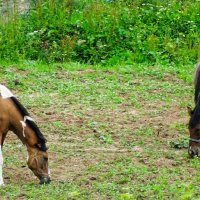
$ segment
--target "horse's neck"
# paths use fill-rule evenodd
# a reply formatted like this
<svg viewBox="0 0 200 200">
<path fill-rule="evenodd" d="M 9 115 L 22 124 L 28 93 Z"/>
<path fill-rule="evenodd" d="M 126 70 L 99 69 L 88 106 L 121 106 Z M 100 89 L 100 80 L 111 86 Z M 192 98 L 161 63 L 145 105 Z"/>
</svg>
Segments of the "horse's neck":
<svg viewBox="0 0 200 200">
<path fill-rule="evenodd" d="M 10 130 L 14 132 L 22 142 L 24 144 L 27 146 L 35 146 L 33 145 L 37 144 L 37 138 L 35 132 L 24 122 L 26 126 L 23 126 L 23 123 L 22 123 L 24 119 L 15 106 L 12 106 L 10 113 L 9 111 L 10 126 Z"/>
<path fill-rule="evenodd" d="M 33 145 L 37 144 L 37 139 L 34 132 L 31 128 L 27 127 L 26 126 L 23 132 L 23 128 L 22 125 L 19 121 L 18 124 L 12 124 L 11 129 L 18 137 L 22 142 L 24 144 L 27 146 L 35 146 Z"/>
</svg>

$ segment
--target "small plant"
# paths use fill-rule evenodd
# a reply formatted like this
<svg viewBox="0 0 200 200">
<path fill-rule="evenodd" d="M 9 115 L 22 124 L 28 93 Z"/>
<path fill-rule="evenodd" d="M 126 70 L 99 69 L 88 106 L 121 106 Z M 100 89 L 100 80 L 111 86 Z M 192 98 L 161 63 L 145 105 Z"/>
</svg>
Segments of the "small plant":
<svg viewBox="0 0 200 200">
<path fill-rule="evenodd" d="M 181 138 L 183 139 L 175 140 L 170 142 L 170 146 L 173 148 L 180 149 L 184 148 L 188 148 L 188 138 Z"/>
<path fill-rule="evenodd" d="M 111 134 L 107 133 L 104 134 L 99 136 L 99 139 L 103 142 L 107 144 L 112 144 L 113 142 Z"/>
</svg>

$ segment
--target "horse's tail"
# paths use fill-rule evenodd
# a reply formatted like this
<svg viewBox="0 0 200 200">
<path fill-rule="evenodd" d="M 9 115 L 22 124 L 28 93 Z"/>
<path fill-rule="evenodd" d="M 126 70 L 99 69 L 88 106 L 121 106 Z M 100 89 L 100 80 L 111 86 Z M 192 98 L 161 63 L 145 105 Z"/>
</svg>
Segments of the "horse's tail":
<svg viewBox="0 0 200 200">
<path fill-rule="evenodd" d="M 40 131 L 38 127 L 34 121 L 30 120 L 27 119 L 26 123 L 28 124 L 31 129 L 35 132 L 38 139 L 39 144 L 38 142 L 37 147 L 44 151 L 48 150 L 47 149 L 46 144 L 45 145 L 46 141 L 46 140 L 43 135 Z M 23 105 L 19 102 L 17 98 L 13 96 L 14 97 L 10 97 L 10 98 L 16 107 L 23 117 L 28 116 L 30 116 L 28 112 Z"/>
<path fill-rule="evenodd" d="M 195 98 L 194 101 L 195 99 L 195 104 L 197 104 L 198 97 L 200 94 L 200 58 L 196 66 L 196 69 L 194 79 L 195 93 Z"/>
</svg>

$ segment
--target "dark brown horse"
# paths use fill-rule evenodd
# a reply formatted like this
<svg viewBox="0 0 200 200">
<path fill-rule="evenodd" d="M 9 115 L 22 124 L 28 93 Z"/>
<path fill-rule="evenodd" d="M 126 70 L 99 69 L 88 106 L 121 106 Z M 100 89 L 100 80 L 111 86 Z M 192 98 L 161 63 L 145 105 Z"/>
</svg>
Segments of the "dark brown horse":
<svg viewBox="0 0 200 200">
<path fill-rule="evenodd" d="M 190 114 L 189 127 L 188 125 L 190 136 L 189 143 L 189 147 L 188 151 L 190 156 L 192 157 L 196 155 L 199 156 L 200 156 L 200 61 L 198 61 L 196 69 L 194 79 L 195 94 L 194 97 L 195 107 L 193 110 L 190 108 L 188 108 L 189 116 Z"/>
<path fill-rule="evenodd" d="M 11 91 L 4 86 L 0 84 L 0 185 L 4 184 L 3 180 L 2 171 L 3 162 L 2 149 L 3 144 L 8 131 L 10 130 L 14 132 L 22 142 L 26 146 L 28 154 L 27 162 L 28 166 L 39 179 L 41 184 L 50 182 L 50 177 L 48 167 L 48 156 L 46 144 L 46 141 L 36 124 L 27 111 L 17 99 L 11 92 Z"/>
</svg>

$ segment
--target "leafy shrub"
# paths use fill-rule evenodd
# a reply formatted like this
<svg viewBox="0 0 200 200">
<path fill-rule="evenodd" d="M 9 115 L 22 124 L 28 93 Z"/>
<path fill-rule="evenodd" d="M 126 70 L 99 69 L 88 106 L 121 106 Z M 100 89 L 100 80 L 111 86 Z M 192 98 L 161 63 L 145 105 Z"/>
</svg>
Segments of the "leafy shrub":
<svg viewBox="0 0 200 200">
<path fill-rule="evenodd" d="M 147 62 L 151 63 L 160 62 L 168 63 L 171 62 L 179 62 L 184 63 L 196 61 L 200 50 L 200 30 L 197 28 L 200 23 L 199 13 L 200 5 L 198 1 L 193 0 L 191 4 L 190 0 L 182 1 L 174 0 L 164 1 L 150 0 L 146 1 L 140 0 L 133 1 L 127 0 L 65 0 L 32 0 L 28 11 L 21 13 L 18 10 L 16 5 L 5 14 L 1 16 L 0 23 L 0 55 L 1 59 L 17 60 L 21 59 L 34 60 L 41 60 L 47 62 L 55 62 L 78 61 L 82 62 L 115 64 L 119 62 L 134 62 L 138 63 Z"/>
</svg>

